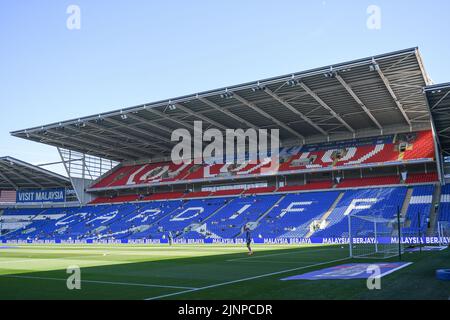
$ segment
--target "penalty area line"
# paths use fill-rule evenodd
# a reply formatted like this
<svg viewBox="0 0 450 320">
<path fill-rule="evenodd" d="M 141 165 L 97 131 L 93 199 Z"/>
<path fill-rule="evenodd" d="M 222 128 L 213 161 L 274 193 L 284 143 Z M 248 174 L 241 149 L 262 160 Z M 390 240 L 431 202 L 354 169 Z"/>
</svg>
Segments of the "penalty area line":
<svg viewBox="0 0 450 320">
<path fill-rule="evenodd" d="M 178 292 L 147 298 L 144 300 L 155 300 L 187 293 L 195 292 L 199 291 L 218 287 L 252 280 L 276 275 L 295 271 L 309 268 L 328 264 L 347 260 L 352 259 L 349 257 L 344 258 L 323 262 L 300 267 L 283 270 L 265 274 L 244 278 L 230 281 L 211 285 L 198 288 L 195 288 Z"/>
</svg>

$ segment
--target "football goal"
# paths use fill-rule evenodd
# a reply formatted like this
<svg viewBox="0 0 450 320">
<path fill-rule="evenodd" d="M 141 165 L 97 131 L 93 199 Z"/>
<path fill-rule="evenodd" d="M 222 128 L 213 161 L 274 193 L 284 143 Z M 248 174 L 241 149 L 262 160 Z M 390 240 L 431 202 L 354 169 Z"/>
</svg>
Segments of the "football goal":
<svg viewBox="0 0 450 320">
<path fill-rule="evenodd" d="M 350 257 L 359 258 L 388 258 L 401 255 L 403 253 L 404 247 L 401 241 L 401 227 L 404 220 L 396 216 L 390 219 L 384 217 L 380 214 L 374 212 L 367 214 L 348 214 L 349 245 Z"/>
<path fill-rule="evenodd" d="M 439 241 L 439 245 L 442 246 L 449 246 L 450 244 L 450 222 L 448 221 L 438 221 L 437 226 L 437 230 Z"/>
</svg>

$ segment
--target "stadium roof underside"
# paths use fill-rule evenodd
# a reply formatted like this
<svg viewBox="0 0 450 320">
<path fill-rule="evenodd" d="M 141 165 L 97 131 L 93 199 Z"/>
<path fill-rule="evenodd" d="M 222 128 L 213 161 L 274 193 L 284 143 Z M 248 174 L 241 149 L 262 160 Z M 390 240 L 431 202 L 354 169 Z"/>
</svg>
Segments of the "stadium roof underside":
<svg viewBox="0 0 450 320">
<path fill-rule="evenodd" d="M 393 133 L 430 128 L 430 115 L 423 89 L 429 82 L 417 47 L 404 50 L 291 74 L 147 104 L 77 119 L 11 132 L 13 136 L 117 161 L 163 158 L 169 156 L 173 145 L 171 135 L 174 129 L 183 128 L 193 132 L 193 120 L 203 120 L 203 129 L 216 128 L 221 130 L 243 128 L 279 129 L 282 145 L 287 146 Z"/>
<path fill-rule="evenodd" d="M 64 187 L 65 188 L 71 188 L 71 183 L 69 179 L 65 177 L 36 166 L 11 157 L 0 157 L 0 190 L 21 189 L 33 189 L 56 188 Z"/>
<path fill-rule="evenodd" d="M 436 130 L 441 148 L 442 152 L 445 156 L 450 156 L 450 83 L 446 83 L 444 84 L 440 84 L 429 86 L 425 89 L 426 94 Z"/>
</svg>

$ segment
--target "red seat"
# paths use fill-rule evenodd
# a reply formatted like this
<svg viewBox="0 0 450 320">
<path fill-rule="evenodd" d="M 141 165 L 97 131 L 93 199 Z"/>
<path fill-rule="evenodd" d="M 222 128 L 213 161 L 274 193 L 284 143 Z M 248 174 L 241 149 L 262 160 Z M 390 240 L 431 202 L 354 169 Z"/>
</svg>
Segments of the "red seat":
<svg viewBox="0 0 450 320">
<path fill-rule="evenodd" d="M 227 190 L 222 190 L 216 191 L 211 194 L 211 196 L 222 196 L 235 195 L 239 195 L 245 190 L 241 189 L 231 189 Z"/>
<path fill-rule="evenodd" d="M 412 174 L 408 174 L 406 181 L 406 183 L 423 183 L 434 182 L 438 181 L 438 176 L 436 172 L 432 172 L 434 173 L 426 173 Z"/>
<path fill-rule="evenodd" d="M 184 198 L 192 198 L 203 197 L 207 197 L 212 193 L 209 191 L 199 191 L 197 192 L 192 192 L 185 194 Z"/>
<path fill-rule="evenodd" d="M 99 197 L 94 200 L 90 202 L 91 204 L 108 203 L 113 203 L 130 202 L 138 200 L 139 196 L 140 195 L 128 195 L 124 196 L 117 196 L 112 198 L 108 197 Z"/>
<path fill-rule="evenodd" d="M 246 190 L 245 190 L 244 194 L 253 194 L 266 193 L 270 193 L 275 191 L 276 189 L 276 187 L 272 186 L 274 187 L 262 187 L 250 188 Z"/>
<path fill-rule="evenodd" d="M 177 199 L 182 198 L 185 194 L 181 192 L 170 192 L 168 193 L 156 193 L 151 195 L 144 198 L 144 200 L 160 200 L 173 199 Z"/>
<path fill-rule="evenodd" d="M 338 184 L 337 188 L 359 187 L 363 186 L 382 185 L 386 185 L 399 184 L 401 179 L 397 176 L 381 176 L 383 177 L 378 177 L 358 178 L 354 178 L 344 179 Z"/>
<path fill-rule="evenodd" d="M 431 129 L 411 134 L 404 152 L 398 150 L 399 139 L 404 139 L 401 135 L 396 143 L 392 142 L 392 137 L 388 139 L 371 141 L 367 144 L 357 140 L 346 142 L 346 148 L 340 147 L 336 144 L 320 144 L 303 148 L 310 151 L 301 151 L 291 156 L 283 163 L 268 173 L 265 169 L 270 168 L 270 163 L 260 162 L 251 164 L 247 162 L 238 165 L 216 164 L 209 165 L 205 164 L 175 164 L 170 161 L 135 165 L 127 165 L 114 170 L 95 184 L 92 188 L 117 187 L 127 187 L 132 188 L 137 185 L 156 184 L 164 182 L 183 181 L 188 183 L 192 180 L 207 180 L 216 178 L 233 179 L 237 177 L 257 176 L 267 174 L 281 174 L 287 171 L 295 172 L 301 170 L 311 170 L 323 168 L 357 167 L 369 164 L 373 166 L 380 164 L 413 160 L 429 160 L 434 158 L 434 144 Z M 355 180 L 347 182 L 343 181 L 343 186 L 361 186 L 373 184 L 393 184 L 395 179 L 385 181 L 377 179 L 372 182 L 368 181 L 362 182 Z M 298 190 L 319 189 L 329 188 L 329 185 L 315 185 L 308 183 L 306 187 L 298 186 Z M 346 149 L 341 158 L 337 160 L 333 153 L 341 149 Z M 249 193 L 270 192 L 274 191 L 269 189 L 260 189 Z M 305 161 L 297 162 L 300 158 Z M 430 178 L 417 178 L 426 180 Z M 296 162 L 296 166 L 291 165 Z"/>
<path fill-rule="evenodd" d="M 293 185 L 285 186 L 278 188 L 278 192 L 287 192 L 294 191 L 311 190 L 324 189 L 328 189 L 332 188 L 332 184 L 333 185 L 331 181 L 314 181 L 316 182 L 311 182 L 304 185 Z"/>
</svg>

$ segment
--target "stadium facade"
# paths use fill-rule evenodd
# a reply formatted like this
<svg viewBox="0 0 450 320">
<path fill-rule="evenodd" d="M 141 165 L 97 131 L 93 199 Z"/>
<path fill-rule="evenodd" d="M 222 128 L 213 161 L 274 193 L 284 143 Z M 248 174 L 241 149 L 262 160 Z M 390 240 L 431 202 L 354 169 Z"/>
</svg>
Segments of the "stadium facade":
<svg viewBox="0 0 450 320">
<path fill-rule="evenodd" d="M 25 241 L 84 242 L 110 241 L 127 242 L 165 242 L 170 231 L 179 242 L 240 242 L 244 226 L 251 227 L 255 242 L 284 243 L 318 242 L 323 243 L 349 242 L 348 215 L 371 215 L 388 222 L 401 215 L 402 236 L 431 242 L 442 231 L 439 227 L 450 221 L 450 188 L 445 184 L 450 172 L 446 158 L 450 153 L 449 114 L 450 84 L 433 85 L 425 70 L 418 48 L 403 50 L 305 71 L 122 109 L 110 112 L 12 132 L 13 136 L 56 147 L 77 199 L 77 203 L 34 203 L 32 208 L 21 208 L 25 204 L 5 205 L 1 217 L 3 242 Z M 181 128 L 193 134 L 195 121 L 201 121 L 205 129 L 213 128 L 224 134 L 229 129 L 278 129 L 280 141 L 277 158 L 269 156 L 252 163 L 246 157 L 239 163 L 224 163 L 220 161 L 173 163 L 170 153 L 177 142 L 171 139 L 172 133 Z M 355 228 L 358 235 L 368 242 L 374 235 L 367 223 L 362 220 Z M 1 187 L 18 190 L 27 187 L 19 182 Z M 40 190 L 46 189 L 45 185 L 31 187 Z"/>
</svg>

